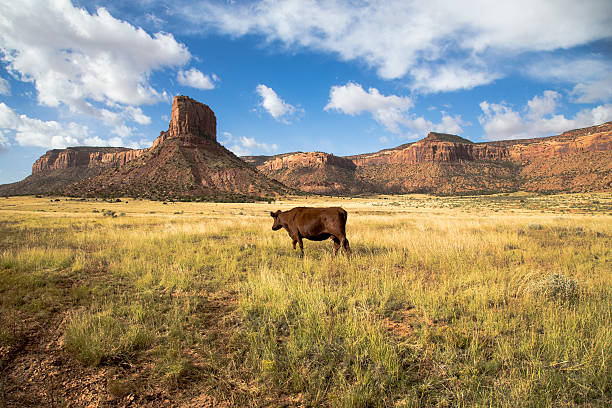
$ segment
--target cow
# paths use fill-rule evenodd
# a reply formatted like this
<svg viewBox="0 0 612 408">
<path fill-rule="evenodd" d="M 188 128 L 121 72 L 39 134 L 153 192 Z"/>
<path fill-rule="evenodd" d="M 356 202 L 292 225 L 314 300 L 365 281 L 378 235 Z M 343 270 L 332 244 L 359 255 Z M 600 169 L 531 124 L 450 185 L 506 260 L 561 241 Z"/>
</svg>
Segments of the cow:
<svg viewBox="0 0 612 408">
<path fill-rule="evenodd" d="M 312 207 L 297 207 L 287 211 L 279 211 L 269 213 L 274 220 L 272 230 L 276 231 L 282 228 L 286 230 L 293 241 L 293 249 L 296 250 L 296 243 L 299 244 L 302 258 L 304 254 L 302 238 L 304 238 L 315 241 L 321 241 L 329 238 L 333 241 L 334 247 L 334 257 L 341 246 L 349 259 L 351 252 L 348 239 L 346 237 L 345 229 L 347 217 L 347 212 L 343 209 L 339 207 L 318 208 Z"/>
</svg>

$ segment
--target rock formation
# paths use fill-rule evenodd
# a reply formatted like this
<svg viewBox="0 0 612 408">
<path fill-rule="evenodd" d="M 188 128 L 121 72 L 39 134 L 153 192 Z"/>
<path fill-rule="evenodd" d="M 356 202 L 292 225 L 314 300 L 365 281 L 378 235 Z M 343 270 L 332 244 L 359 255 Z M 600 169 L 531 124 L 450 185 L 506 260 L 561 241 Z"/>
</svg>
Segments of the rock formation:
<svg viewBox="0 0 612 408">
<path fill-rule="evenodd" d="M 196 101 L 186 96 L 176 96 L 173 102 L 171 113 L 171 117 L 168 131 L 161 132 L 158 138 L 152 143 L 154 148 L 164 141 L 172 139 L 180 139 L 184 145 L 190 144 L 196 145 L 201 143 L 203 139 L 216 142 L 216 118 L 213 111 L 206 105 Z"/>
<path fill-rule="evenodd" d="M 75 195 L 90 196 L 131 196 L 151 198 L 195 198 L 217 200 L 232 200 L 248 197 L 263 197 L 287 193 L 292 191 L 279 182 L 268 178 L 253 167 L 245 163 L 216 141 L 216 118 L 211 109 L 206 105 L 184 96 L 176 96 L 173 102 L 168 131 L 162 132 L 147 151 L 123 165 L 102 173 L 96 177 L 83 180 L 70 186 L 65 192 Z"/>
<path fill-rule="evenodd" d="M 541 192 L 572 191 L 612 191 L 612 122 L 542 138 L 476 143 L 455 135 L 431 132 L 422 140 L 377 152 L 344 157 L 322 152 L 299 152 L 270 156 L 249 156 L 240 160 L 216 141 L 216 117 L 208 106 L 184 96 L 174 98 L 168 131 L 162 131 L 151 148 L 145 149 L 75 147 L 61 150 L 50 150 L 33 164 L 32 175 L 21 182 L 0 186 L 0 194 L 29 194 L 50 192 L 84 196 L 133 196 L 155 198 L 171 198 L 236 199 L 246 196 L 268 196 L 293 192 L 292 188 L 311 193 L 329 194 L 394 193 L 474 194 L 523 190 Z"/>
<path fill-rule="evenodd" d="M 65 149 L 55 149 L 48 151 L 35 162 L 32 167 L 32 174 L 43 173 L 52 170 L 66 169 L 76 167 L 101 168 L 118 167 L 139 156 L 144 153 L 147 149 L 132 149 L 120 147 L 70 147 Z"/>
<path fill-rule="evenodd" d="M 49 151 L 34 164 L 32 175 L 18 183 L 0 186 L 0 194 L 59 193 L 74 196 L 128 196 L 159 199 L 239 200 L 251 197 L 267 197 L 294 192 L 277 181 L 268 178 L 226 149 L 216 141 L 216 119 L 212 110 L 206 105 L 184 96 L 176 96 L 173 102 L 169 130 L 161 132 L 151 148 L 136 150 L 121 148 L 98 148 L 80 147 Z"/>
<path fill-rule="evenodd" d="M 531 191 L 591 191 L 612 190 L 612 121 L 598 126 L 569 131 L 557 136 L 529 139 L 479 143 L 474 143 L 458 136 L 431 132 L 424 139 L 374 153 L 355 155 L 342 158 L 322 153 L 295 153 L 269 157 L 261 156 L 245 158 L 267 175 L 288 185 L 305 191 L 329 194 L 349 194 L 358 192 L 397 193 L 424 192 L 440 194 L 462 194 L 515 191 L 521 189 Z M 353 162 L 355 167 L 346 164 L 338 165 L 333 161 L 321 159 L 326 156 Z M 338 168 L 346 169 L 339 173 Z"/>
<path fill-rule="evenodd" d="M 243 160 L 256 166 L 258 170 L 290 187 L 311 193 L 324 194 L 346 194 L 357 193 L 364 188 L 360 183 L 356 183 L 354 174 L 357 167 L 353 161 L 345 158 L 322 152 L 296 152 L 271 157 L 261 156 L 255 156 L 243 157 Z"/>
</svg>

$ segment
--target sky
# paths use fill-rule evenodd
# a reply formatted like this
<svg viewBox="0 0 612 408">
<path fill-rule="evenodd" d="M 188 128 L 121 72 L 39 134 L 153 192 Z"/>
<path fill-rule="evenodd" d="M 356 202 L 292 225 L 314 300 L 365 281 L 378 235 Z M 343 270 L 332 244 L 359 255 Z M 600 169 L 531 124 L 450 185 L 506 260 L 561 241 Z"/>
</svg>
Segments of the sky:
<svg viewBox="0 0 612 408">
<path fill-rule="evenodd" d="M 373 152 L 423 138 L 431 131 L 457 134 L 475 142 L 547 136 L 612 120 L 612 2 L 608 0 L 515 0 L 511 1 L 457 0 L 326 0 L 205 1 L 0 0 L 0 184 L 18 181 L 30 174 L 33 161 L 50 149 L 81 145 L 148 148 L 161 131 L 167 130 L 172 98 L 184 94 L 210 106 L 217 116 L 217 140 L 238 155 L 269 155 L 294 151 L 323 151 L 339 155 Z"/>
</svg>

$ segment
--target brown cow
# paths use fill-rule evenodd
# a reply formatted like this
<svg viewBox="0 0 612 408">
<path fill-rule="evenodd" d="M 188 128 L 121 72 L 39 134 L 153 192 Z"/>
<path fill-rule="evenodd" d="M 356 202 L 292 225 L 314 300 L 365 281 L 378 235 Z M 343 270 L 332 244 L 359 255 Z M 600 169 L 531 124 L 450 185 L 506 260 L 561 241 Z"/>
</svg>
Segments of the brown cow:
<svg viewBox="0 0 612 408">
<path fill-rule="evenodd" d="M 314 241 L 320 241 L 331 238 L 334 244 L 334 256 L 336 255 L 340 246 L 342 246 L 348 259 L 351 252 L 348 239 L 346 237 L 345 229 L 347 217 L 347 212 L 343 209 L 339 207 L 320 208 L 306 207 L 297 207 L 287 211 L 281 212 L 280 210 L 270 213 L 274 220 L 272 228 L 275 232 L 284 227 L 293 241 L 293 249 L 297 248 L 295 243 L 299 243 L 302 257 L 304 255 L 302 237 Z"/>
</svg>

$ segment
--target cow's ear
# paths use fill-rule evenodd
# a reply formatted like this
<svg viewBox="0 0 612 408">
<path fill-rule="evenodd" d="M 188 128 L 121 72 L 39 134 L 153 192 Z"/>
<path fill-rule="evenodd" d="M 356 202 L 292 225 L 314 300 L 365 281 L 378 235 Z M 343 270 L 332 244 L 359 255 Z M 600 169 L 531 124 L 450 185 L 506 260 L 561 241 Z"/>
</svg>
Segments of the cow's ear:
<svg viewBox="0 0 612 408">
<path fill-rule="evenodd" d="M 274 212 L 270 212 L 270 216 L 272 217 L 276 217 L 278 215 Z"/>
</svg>

